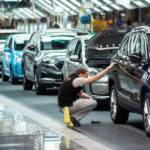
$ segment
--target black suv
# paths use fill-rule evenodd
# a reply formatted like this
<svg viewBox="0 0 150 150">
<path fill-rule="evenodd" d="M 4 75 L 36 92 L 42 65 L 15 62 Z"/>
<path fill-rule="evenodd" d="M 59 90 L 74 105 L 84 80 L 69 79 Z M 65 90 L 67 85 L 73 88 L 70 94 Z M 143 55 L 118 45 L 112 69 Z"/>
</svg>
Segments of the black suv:
<svg viewBox="0 0 150 150">
<path fill-rule="evenodd" d="M 150 135 L 150 27 L 145 26 L 141 26 L 135 28 L 125 36 L 120 46 L 118 51 L 115 55 L 112 60 L 112 61 L 117 63 L 114 68 L 110 70 L 109 76 L 109 80 L 110 102 L 110 112 L 112 120 L 115 123 L 126 123 L 128 119 L 129 113 L 130 112 L 135 112 L 143 115 L 143 121 L 145 132 L 149 137 Z"/>
</svg>

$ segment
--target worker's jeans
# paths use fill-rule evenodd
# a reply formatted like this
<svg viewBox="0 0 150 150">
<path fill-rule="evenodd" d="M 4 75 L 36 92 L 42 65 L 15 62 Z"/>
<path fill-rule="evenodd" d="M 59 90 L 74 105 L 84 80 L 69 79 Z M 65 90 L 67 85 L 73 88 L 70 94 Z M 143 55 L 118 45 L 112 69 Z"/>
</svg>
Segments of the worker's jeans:
<svg viewBox="0 0 150 150">
<path fill-rule="evenodd" d="M 80 99 L 77 99 L 74 103 L 73 101 L 73 106 L 69 106 L 70 116 L 75 118 L 75 119 L 79 121 L 80 120 L 83 118 L 91 111 L 97 106 L 97 101 L 92 99 L 78 98 Z"/>
</svg>

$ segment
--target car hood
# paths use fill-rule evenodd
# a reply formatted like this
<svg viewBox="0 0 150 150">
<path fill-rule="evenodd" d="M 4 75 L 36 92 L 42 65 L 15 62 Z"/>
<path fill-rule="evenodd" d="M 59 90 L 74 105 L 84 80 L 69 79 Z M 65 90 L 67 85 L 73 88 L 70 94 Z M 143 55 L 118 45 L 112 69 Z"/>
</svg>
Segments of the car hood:
<svg viewBox="0 0 150 150">
<path fill-rule="evenodd" d="M 101 69 L 99 70 L 104 69 L 108 66 L 109 66 L 112 58 L 115 54 L 117 51 L 118 47 L 113 47 L 111 48 L 102 48 L 104 49 L 98 48 L 90 49 L 86 51 L 86 55 L 85 56 L 86 58 L 86 62 L 89 67 L 99 68 Z"/>
<path fill-rule="evenodd" d="M 44 51 L 41 51 L 41 59 L 43 59 L 47 57 L 54 58 L 56 60 L 60 60 L 61 58 L 61 60 L 65 58 L 66 54 L 66 51 L 65 50 L 61 51 L 63 50 L 60 51 L 60 50 L 55 51 L 57 50 L 51 50 L 47 51 L 48 50 Z"/>
</svg>

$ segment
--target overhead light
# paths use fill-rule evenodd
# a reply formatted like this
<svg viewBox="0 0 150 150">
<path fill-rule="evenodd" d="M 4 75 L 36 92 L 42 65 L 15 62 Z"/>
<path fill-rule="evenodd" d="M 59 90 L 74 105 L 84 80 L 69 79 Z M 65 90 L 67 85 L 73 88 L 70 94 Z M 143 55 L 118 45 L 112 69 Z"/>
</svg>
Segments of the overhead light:
<svg viewBox="0 0 150 150">
<path fill-rule="evenodd" d="M 144 0 L 148 3 L 150 3 L 150 0 Z"/>
<path fill-rule="evenodd" d="M 50 8 L 48 7 L 47 6 L 44 2 L 44 4 L 40 2 L 42 1 L 37 0 L 35 2 L 35 4 L 39 6 L 48 12 L 48 13 L 53 14 L 53 10 L 50 6 Z"/>
<path fill-rule="evenodd" d="M 99 6 L 106 11 L 113 11 L 111 9 L 106 6 L 102 5 L 104 6 Z"/>
<path fill-rule="evenodd" d="M 130 5 L 122 5 L 127 9 L 133 9 L 136 8 Z"/>
<path fill-rule="evenodd" d="M 40 11 L 36 9 L 34 9 L 34 12 L 42 17 L 46 17 L 45 14 Z"/>
<path fill-rule="evenodd" d="M 76 6 L 81 7 L 81 3 L 77 2 L 79 1 L 73 0 L 74 1 L 70 0 L 72 4 L 73 2 Z"/>
<path fill-rule="evenodd" d="M 104 5 L 102 3 L 97 0 L 91 0 L 92 2 L 99 6 Z"/>
<path fill-rule="evenodd" d="M 111 4 L 110 6 L 117 10 L 122 10 L 120 7 L 115 4 Z"/>
<path fill-rule="evenodd" d="M 113 3 L 109 0 L 103 0 L 104 2 L 108 4 L 112 4 Z"/>
<path fill-rule="evenodd" d="M 75 10 L 76 9 L 77 11 L 78 8 L 77 7 L 73 5 L 69 2 L 65 0 L 59 0 L 62 2 L 66 5 Z"/>
<path fill-rule="evenodd" d="M 96 8 L 93 9 L 97 12 L 102 12 L 100 9 Z"/>
<path fill-rule="evenodd" d="M 132 1 L 132 2 L 141 7 L 145 7 L 146 5 L 140 1 Z"/>
<path fill-rule="evenodd" d="M 50 5 L 46 5 L 46 3 L 42 0 L 38 0 L 40 3 L 51 10 L 52 10 L 52 7 Z"/>
<path fill-rule="evenodd" d="M 58 1 L 56 0 L 55 3 L 58 4 L 58 5 L 63 7 L 66 11 L 70 11 L 70 9 Z"/>
</svg>

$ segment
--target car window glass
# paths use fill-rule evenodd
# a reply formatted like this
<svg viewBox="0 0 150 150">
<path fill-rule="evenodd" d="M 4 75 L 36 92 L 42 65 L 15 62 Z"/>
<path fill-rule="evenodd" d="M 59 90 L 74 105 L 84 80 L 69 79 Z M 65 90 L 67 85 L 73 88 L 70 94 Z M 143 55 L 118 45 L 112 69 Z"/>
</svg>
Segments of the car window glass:
<svg viewBox="0 0 150 150">
<path fill-rule="evenodd" d="M 23 49 L 28 41 L 29 40 L 29 36 L 25 36 L 25 34 L 21 39 L 19 35 L 19 37 L 15 37 L 14 40 L 14 49 L 17 50 L 23 50 Z"/>
<path fill-rule="evenodd" d="M 29 45 L 34 45 L 35 43 L 36 37 L 36 33 L 34 33 L 31 38 L 29 42 Z"/>
<path fill-rule="evenodd" d="M 138 37 L 136 34 L 134 35 L 132 35 L 130 40 L 130 44 L 128 50 L 128 54 L 130 54 L 134 53 L 136 48 L 135 48 Z"/>
<path fill-rule="evenodd" d="M 137 41 L 136 46 L 136 53 L 138 53 L 142 55 L 142 60 L 144 60 L 146 56 L 146 42 L 145 44 L 146 40 L 145 37 L 141 35 L 140 35 Z"/>
<path fill-rule="evenodd" d="M 78 58 L 81 59 L 82 44 L 80 40 L 78 43 L 76 55 L 78 55 Z"/>
<path fill-rule="evenodd" d="M 146 37 L 142 36 L 141 37 L 141 52 L 142 58 L 145 58 L 147 54 L 146 40 Z"/>
<path fill-rule="evenodd" d="M 9 45 L 11 38 L 9 36 L 6 42 L 6 46 L 8 49 Z"/>
<path fill-rule="evenodd" d="M 120 51 L 122 54 L 127 55 L 127 49 L 128 45 L 127 47 L 128 41 L 128 37 L 126 37 L 123 41 L 120 47 Z"/>
<path fill-rule="evenodd" d="M 142 45 L 141 40 L 141 36 L 139 36 L 136 43 L 135 48 L 133 52 L 134 53 L 136 53 L 141 54 L 141 43 Z"/>
<path fill-rule="evenodd" d="M 11 51 L 12 47 L 12 38 L 11 38 L 8 46 L 10 49 Z"/>
<path fill-rule="evenodd" d="M 73 55 L 78 55 L 78 51 L 80 50 L 81 42 L 79 40 L 76 45 L 75 49 L 72 54 Z"/>
<path fill-rule="evenodd" d="M 69 54 L 67 55 L 71 56 L 73 54 L 76 47 L 77 39 L 76 39 L 72 41 L 71 42 L 68 48 L 69 48 Z"/>
</svg>

